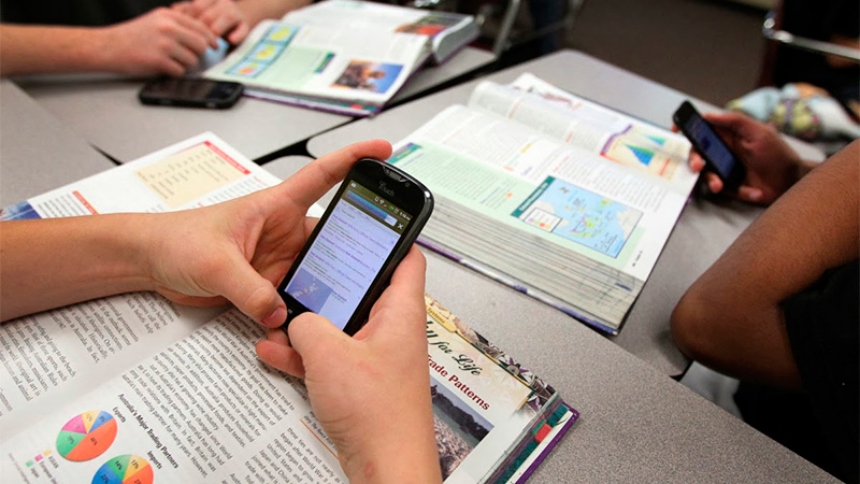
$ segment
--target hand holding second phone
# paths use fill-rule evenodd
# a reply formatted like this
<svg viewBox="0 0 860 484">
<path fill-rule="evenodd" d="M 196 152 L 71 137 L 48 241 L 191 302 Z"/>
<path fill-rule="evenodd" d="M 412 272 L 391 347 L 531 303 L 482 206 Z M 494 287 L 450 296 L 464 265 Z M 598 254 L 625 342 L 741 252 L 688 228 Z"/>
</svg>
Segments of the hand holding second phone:
<svg viewBox="0 0 860 484">
<path fill-rule="evenodd" d="M 738 199 L 751 203 L 766 205 L 771 204 L 800 178 L 806 166 L 799 156 L 781 137 L 774 127 L 757 121 L 741 113 L 726 113 L 718 114 L 710 113 L 702 115 L 715 129 L 731 150 L 747 168 L 746 177 L 735 195 Z M 714 173 L 706 173 L 708 189 L 714 193 L 720 193 L 724 188 L 721 180 Z M 695 171 L 701 171 L 705 165 L 699 154 L 695 153 L 690 158 L 690 166 Z"/>
</svg>

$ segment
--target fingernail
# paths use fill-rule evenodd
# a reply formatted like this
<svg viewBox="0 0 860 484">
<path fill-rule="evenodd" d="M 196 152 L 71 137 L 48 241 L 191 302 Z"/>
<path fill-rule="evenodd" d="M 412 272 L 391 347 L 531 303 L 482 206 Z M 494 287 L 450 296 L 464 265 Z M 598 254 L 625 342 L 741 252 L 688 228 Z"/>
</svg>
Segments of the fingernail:
<svg viewBox="0 0 860 484">
<path fill-rule="evenodd" d="M 755 191 L 750 191 L 749 196 L 750 200 L 753 201 L 760 201 L 763 195 L 761 191 L 759 190 L 753 190 Z"/>
<path fill-rule="evenodd" d="M 286 309 L 282 307 L 278 307 L 270 314 L 262 320 L 262 325 L 269 327 L 275 327 L 279 326 L 285 322 L 286 316 Z"/>
</svg>

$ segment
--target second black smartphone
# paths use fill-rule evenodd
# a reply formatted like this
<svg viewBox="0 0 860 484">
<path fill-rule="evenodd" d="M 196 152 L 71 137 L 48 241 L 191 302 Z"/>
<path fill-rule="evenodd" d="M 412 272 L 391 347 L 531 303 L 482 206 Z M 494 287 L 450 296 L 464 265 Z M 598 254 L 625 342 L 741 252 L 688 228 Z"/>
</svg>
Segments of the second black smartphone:
<svg viewBox="0 0 860 484">
<path fill-rule="evenodd" d="M 286 303 L 288 315 L 284 330 L 297 315 L 310 311 L 325 317 L 348 334 L 354 335 L 367 320 L 371 307 L 387 286 L 396 267 L 405 256 L 432 213 L 433 197 L 429 190 L 414 178 L 393 166 L 379 160 L 363 159 L 355 164 L 279 287 L 278 292 Z"/>
<path fill-rule="evenodd" d="M 233 106 L 239 99 L 243 92 L 243 87 L 240 83 L 193 78 L 173 78 L 165 77 L 148 82 L 141 90 L 138 96 L 140 101 L 145 104 L 155 105 L 197 107 L 217 109 L 224 109 Z"/>
<path fill-rule="evenodd" d="M 697 152 L 701 155 L 709 169 L 715 172 L 723 182 L 726 188 L 733 191 L 737 189 L 743 181 L 746 175 L 746 171 L 744 165 L 731 151 L 711 125 L 700 115 L 690 102 L 684 101 L 673 115 L 673 122 L 690 141 Z"/>
</svg>

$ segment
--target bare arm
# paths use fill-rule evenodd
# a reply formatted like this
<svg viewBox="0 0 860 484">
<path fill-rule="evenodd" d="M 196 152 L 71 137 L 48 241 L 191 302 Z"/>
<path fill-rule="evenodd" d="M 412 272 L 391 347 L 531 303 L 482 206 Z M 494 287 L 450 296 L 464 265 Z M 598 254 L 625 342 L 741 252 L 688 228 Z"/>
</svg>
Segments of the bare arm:
<svg viewBox="0 0 860 484">
<path fill-rule="evenodd" d="M 94 48 L 97 29 L 73 27 L 27 26 L 6 24 L 0 26 L 0 73 L 5 76 L 24 74 L 37 74 L 51 72 L 59 73 L 81 71 L 101 71 L 103 62 Z"/>
<path fill-rule="evenodd" d="M 354 161 L 363 157 L 386 158 L 390 153 L 390 144 L 379 141 L 356 144 L 320 158 L 277 186 L 240 198 L 199 209 L 157 214 L 123 214 L 6 222 L 0 223 L 0 314 L 3 320 L 76 302 L 135 290 L 155 290 L 172 300 L 185 304 L 206 305 L 223 304 L 228 300 L 254 319 L 272 327 L 282 324 L 286 315 L 285 307 L 275 288 L 304 243 L 313 226 L 304 219 L 308 208 L 347 173 Z"/>
<path fill-rule="evenodd" d="M 0 223 L 0 260 L 2 264 L 0 319 L 5 320 L 54 307 L 103 296 L 151 288 L 144 275 L 140 243 L 140 228 L 151 215 L 114 215 L 6 222 Z"/>
<path fill-rule="evenodd" d="M 780 303 L 801 291 L 821 277 L 825 271 L 858 258 L 860 231 L 860 141 L 855 141 L 806 176 L 780 198 L 750 226 L 705 274 L 684 295 L 672 315 L 673 336 L 682 351 L 712 368 L 744 379 L 786 387 L 800 388 L 800 378 L 790 348 Z"/>
<path fill-rule="evenodd" d="M 167 8 L 160 8 L 129 21 L 105 27 L 96 28 L 0 24 L 0 74 L 7 76 L 29 74 L 84 72 L 109 72 L 137 75 L 163 74 L 182 75 L 187 69 L 196 65 L 200 56 L 208 47 L 217 45 L 215 37 L 202 22 Z"/>
</svg>

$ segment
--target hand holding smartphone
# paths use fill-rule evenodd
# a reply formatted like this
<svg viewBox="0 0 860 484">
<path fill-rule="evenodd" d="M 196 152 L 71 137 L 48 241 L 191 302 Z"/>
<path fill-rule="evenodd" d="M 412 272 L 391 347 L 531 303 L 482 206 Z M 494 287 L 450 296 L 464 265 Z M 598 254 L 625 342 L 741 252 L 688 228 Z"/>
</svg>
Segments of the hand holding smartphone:
<svg viewBox="0 0 860 484">
<path fill-rule="evenodd" d="M 325 317 L 348 334 L 353 335 L 365 324 L 372 306 L 388 284 L 395 269 L 408 251 L 432 213 L 433 197 L 426 187 L 406 173 L 382 161 L 363 158 L 354 165 L 278 289 L 287 307 L 287 320 L 281 329 L 285 329 L 296 316 L 309 311 Z"/>
<path fill-rule="evenodd" d="M 140 91 L 138 97 L 142 104 L 171 106 L 198 107 L 216 109 L 224 109 L 234 106 L 243 93 L 243 87 L 240 83 L 193 78 L 175 78 L 165 77 L 148 82 Z"/>
<path fill-rule="evenodd" d="M 721 179 L 726 189 L 736 191 L 746 177 L 746 170 L 742 162 L 733 154 L 731 150 L 723 141 L 714 129 L 698 112 L 689 101 L 684 101 L 674 114 L 673 119 L 674 123 L 689 140 L 705 162 L 707 167 Z"/>
</svg>

